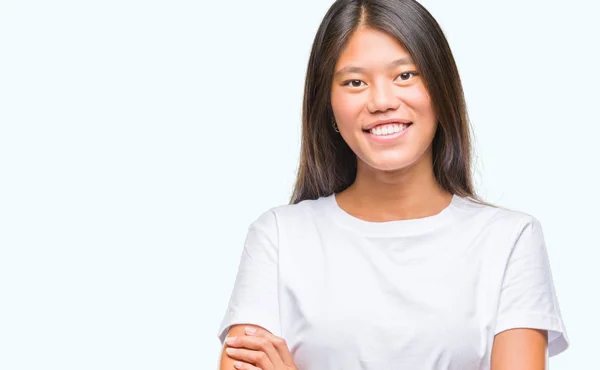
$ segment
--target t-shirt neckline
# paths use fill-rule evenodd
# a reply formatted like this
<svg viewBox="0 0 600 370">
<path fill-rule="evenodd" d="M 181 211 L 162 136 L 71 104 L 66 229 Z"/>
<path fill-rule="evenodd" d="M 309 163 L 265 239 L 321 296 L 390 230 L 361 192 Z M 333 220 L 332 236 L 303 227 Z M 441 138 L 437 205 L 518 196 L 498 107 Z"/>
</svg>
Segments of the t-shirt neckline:
<svg viewBox="0 0 600 370">
<path fill-rule="evenodd" d="M 425 233 L 435 230 L 442 226 L 447 225 L 453 218 L 461 198 L 457 195 L 453 194 L 451 201 L 444 209 L 435 215 L 414 219 L 388 221 L 382 222 L 366 221 L 351 215 L 340 207 L 334 193 L 325 197 L 325 202 L 328 210 L 337 224 L 341 226 L 367 236 L 394 236 L 413 235 Z"/>
</svg>

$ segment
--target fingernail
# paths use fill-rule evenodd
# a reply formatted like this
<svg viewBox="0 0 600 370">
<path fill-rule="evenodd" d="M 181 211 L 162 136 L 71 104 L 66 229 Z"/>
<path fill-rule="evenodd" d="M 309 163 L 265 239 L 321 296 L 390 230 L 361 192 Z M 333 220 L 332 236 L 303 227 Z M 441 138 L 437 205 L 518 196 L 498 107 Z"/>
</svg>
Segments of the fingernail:
<svg viewBox="0 0 600 370">
<path fill-rule="evenodd" d="M 226 343 L 230 344 L 235 342 L 236 338 L 237 337 L 233 336 L 231 337 L 227 337 L 225 341 Z"/>
<path fill-rule="evenodd" d="M 236 352 L 236 349 L 234 348 L 227 348 L 226 351 L 227 353 L 232 354 Z"/>
<path fill-rule="evenodd" d="M 249 334 L 254 334 L 256 332 L 256 328 L 252 327 L 246 327 L 245 330 L 246 333 Z"/>
<path fill-rule="evenodd" d="M 234 367 L 239 369 L 242 368 L 243 364 L 242 362 L 235 361 L 233 365 L 234 365 Z"/>
</svg>

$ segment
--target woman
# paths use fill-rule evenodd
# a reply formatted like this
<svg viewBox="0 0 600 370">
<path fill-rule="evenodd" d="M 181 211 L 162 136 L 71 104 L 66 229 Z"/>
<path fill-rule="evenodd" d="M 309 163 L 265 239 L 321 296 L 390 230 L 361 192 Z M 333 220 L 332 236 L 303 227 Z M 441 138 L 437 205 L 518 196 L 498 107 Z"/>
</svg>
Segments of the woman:
<svg viewBox="0 0 600 370">
<path fill-rule="evenodd" d="M 219 329 L 219 339 L 225 344 L 220 368 L 277 370 L 284 369 L 459 369 L 544 369 L 548 357 L 566 350 L 568 341 L 554 288 L 543 234 L 539 221 L 526 213 L 497 207 L 481 201 L 474 192 L 470 173 L 471 147 L 466 107 L 459 75 L 445 36 L 436 21 L 419 3 L 409 0 L 338 0 L 331 6 L 318 30 L 309 60 L 304 96 L 302 152 L 297 182 L 290 204 L 271 208 L 250 225 L 230 303 Z"/>
</svg>

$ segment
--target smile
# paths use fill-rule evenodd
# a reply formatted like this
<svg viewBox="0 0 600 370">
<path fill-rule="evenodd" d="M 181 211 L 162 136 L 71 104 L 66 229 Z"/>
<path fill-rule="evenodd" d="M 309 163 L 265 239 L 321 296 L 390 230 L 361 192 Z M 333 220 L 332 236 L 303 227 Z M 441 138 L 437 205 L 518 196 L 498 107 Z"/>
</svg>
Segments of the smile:
<svg viewBox="0 0 600 370">
<path fill-rule="evenodd" d="M 395 123 L 386 124 L 377 126 L 368 131 L 362 130 L 371 140 L 378 142 L 389 142 L 404 136 L 408 129 L 413 123 L 405 124 Z"/>
</svg>

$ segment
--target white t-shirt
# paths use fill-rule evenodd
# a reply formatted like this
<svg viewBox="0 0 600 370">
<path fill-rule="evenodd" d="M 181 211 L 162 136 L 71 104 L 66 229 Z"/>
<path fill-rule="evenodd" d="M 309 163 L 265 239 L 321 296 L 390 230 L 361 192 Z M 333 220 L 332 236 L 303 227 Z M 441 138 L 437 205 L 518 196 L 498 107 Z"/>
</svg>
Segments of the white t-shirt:
<svg viewBox="0 0 600 370">
<path fill-rule="evenodd" d="M 445 369 L 467 370 L 489 369 L 494 335 L 510 328 L 535 328 L 549 330 L 548 357 L 566 350 L 569 344 L 556 295 L 543 233 L 539 221 L 527 213 L 479 204 L 454 194 L 451 204 L 440 213 L 426 218 L 385 222 L 370 222 L 354 217 L 339 207 L 334 195 L 293 204 L 274 207 L 260 215 L 249 227 L 234 287 L 227 310 L 219 327 L 218 336 L 222 344 L 230 325 L 248 323 L 261 326 L 286 340 L 298 370 Z"/>
</svg>

